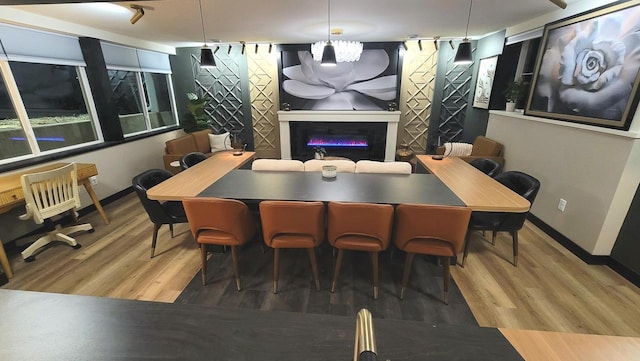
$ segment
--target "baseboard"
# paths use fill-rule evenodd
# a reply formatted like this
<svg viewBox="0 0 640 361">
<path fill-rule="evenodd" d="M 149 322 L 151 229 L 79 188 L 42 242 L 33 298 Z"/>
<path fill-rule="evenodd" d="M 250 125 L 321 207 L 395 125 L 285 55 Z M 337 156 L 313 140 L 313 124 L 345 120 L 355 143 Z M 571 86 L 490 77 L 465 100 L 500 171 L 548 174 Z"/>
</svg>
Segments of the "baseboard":
<svg viewBox="0 0 640 361">
<path fill-rule="evenodd" d="M 592 255 L 583 249 L 568 238 L 538 218 L 534 215 L 530 213 L 527 219 L 553 239 L 586 263 L 590 265 L 606 265 L 626 279 L 638 287 L 640 287 L 640 275 L 609 256 Z"/>
</svg>

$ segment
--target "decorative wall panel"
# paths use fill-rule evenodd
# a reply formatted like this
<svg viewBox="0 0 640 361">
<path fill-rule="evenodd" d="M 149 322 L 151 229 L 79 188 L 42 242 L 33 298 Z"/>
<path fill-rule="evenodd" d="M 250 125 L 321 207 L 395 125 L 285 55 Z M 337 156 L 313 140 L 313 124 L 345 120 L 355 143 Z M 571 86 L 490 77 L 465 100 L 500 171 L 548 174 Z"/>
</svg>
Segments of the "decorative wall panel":
<svg viewBox="0 0 640 361">
<path fill-rule="evenodd" d="M 280 158 L 280 145 L 277 112 L 279 109 L 278 68 L 276 56 L 269 52 L 267 47 L 259 47 L 258 52 L 251 51 L 247 52 L 247 59 L 249 84 L 251 103 L 251 111 L 254 141 L 254 148 L 256 152 L 256 156 L 262 158 Z"/>
<path fill-rule="evenodd" d="M 438 126 L 437 138 L 438 146 L 446 142 L 459 141 L 462 136 L 464 126 L 465 116 L 467 112 L 468 103 L 474 64 L 466 64 L 454 65 L 453 60 L 455 56 L 455 52 L 451 52 L 447 59 L 446 70 L 443 89 L 443 95 Z M 471 51 L 475 54 L 477 48 L 473 47 Z M 472 46 L 476 44 L 472 43 Z"/>
<path fill-rule="evenodd" d="M 408 144 L 412 150 L 418 153 L 425 153 L 427 149 L 426 138 L 430 122 L 436 75 L 438 55 L 433 42 L 424 42 L 420 51 L 417 42 L 407 42 L 408 50 L 404 52 L 403 59 L 400 104 L 401 115 L 398 135 L 397 144 Z"/>
</svg>

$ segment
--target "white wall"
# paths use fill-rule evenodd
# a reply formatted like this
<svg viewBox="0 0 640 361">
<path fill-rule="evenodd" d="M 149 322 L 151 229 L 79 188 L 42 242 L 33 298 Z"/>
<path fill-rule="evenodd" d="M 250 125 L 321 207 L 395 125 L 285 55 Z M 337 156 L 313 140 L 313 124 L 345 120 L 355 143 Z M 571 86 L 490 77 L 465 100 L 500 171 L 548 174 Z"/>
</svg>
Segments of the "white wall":
<svg viewBox="0 0 640 361">
<path fill-rule="evenodd" d="M 627 132 L 526 116 L 519 113 L 491 111 L 486 136 L 505 144 L 506 170 L 521 170 L 538 178 L 541 183 L 541 188 L 531 210 L 533 214 L 591 254 L 598 255 L 609 255 L 640 180 L 640 136 L 634 131 Z M 560 212 L 557 208 L 560 197 L 567 201 L 565 212 Z"/>
</svg>

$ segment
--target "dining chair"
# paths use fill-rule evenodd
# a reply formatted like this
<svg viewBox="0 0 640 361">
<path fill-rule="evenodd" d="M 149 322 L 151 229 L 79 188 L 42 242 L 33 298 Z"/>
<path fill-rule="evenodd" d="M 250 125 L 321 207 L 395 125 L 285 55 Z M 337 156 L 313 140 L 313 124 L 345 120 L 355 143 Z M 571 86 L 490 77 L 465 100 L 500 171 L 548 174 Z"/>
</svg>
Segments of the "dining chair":
<svg viewBox="0 0 640 361">
<path fill-rule="evenodd" d="M 356 163 L 355 173 L 378 173 L 401 174 L 412 174 L 412 167 L 410 163 L 406 162 L 392 161 L 394 162 L 385 162 L 365 160 L 361 160 Z"/>
<path fill-rule="evenodd" d="M 407 253 L 405 261 L 401 288 L 400 299 L 404 299 L 404 295 L 408 282 L 413 260 L 416 254 L 432 255 L 440 257 L 444 272 L 443 273 L 444 292 L 443 301 L 448 305 L 448 295 L 450 279 L 450 267 L 451 257 L 455 257 L 461 250 L 464 243 L 471 212 L 471 208 L 433 205 L 399 204 L 395 212 L 395 243 L 397 247 Z"/>
<path fill-rule="evenodd" d="M 318 172 L 322 171 L 322 167 L 326 165 L 333 165 L 337 167 L 336 171 L 344 173 L 355 173 L 356 162 L 349 160 L 328 160 L 312 159 L 304 162 L 304 168 L 305 172 Z"/>
<path fill-rule="evenodd" d="M 60 224 L 55 224 L 51 219 L 52 217 L 69 212 L 77 223 L 76 209 L 81 206 L 77 179 L 77 166 L 74 162 L 64 166 L 43 172 L 22 174 L 21 182 L 26 204 L 26 213 L 18 218 L 24 220 L 33 219 L 36 224 L 44 224 L 47 234 L 39 238 L 21 253 L 24 260 L 30 262 L 35 260 L 34 252 L 55 241 L 65 242 L 76 249 L 82 247 L 75 239 L 69 236 L 80 231 L 87 231 L 91 233 L 95 230 L 90 223 L 78 224 L 63 228 Z"/>
<path fill-rule="evenodd" d="M 477 158 L 470 161 L 469 164 L 492 178 L 501 173 L 502 165 L 498 162 L 492 159 L 488 158 Z"/>
<path fill-rule="evenodd" d="M 492 231 L 492 244 L 495 244 L 496 233 L 501 231 L 510 232 L 513 244 L 513 264 L 517 267 L 518 259 L 518 232 L 523 226 L 530 211 L 520 213 L 500 212 L 473 212 L 469 224 L 469 230 Z M 494 179 L 524 198 L 528 200 L 532 206 L 541 184 L 535 177 L 519 171 L 508 171 L 497 175 Z M 461 265 L 464 266 L 468 253 L 468 249 L 471 239 L 469 231 L 465 245 L 463 257 Z"/>
<path fill-rule="evenodd" d="M 259 206 L 264 242 L 268 246 L 274 249 L 273 294 L 277 293 L 279 269 L 280 250 L 284 248 L 306 248 L 309 257 L 316 289 L 320 289 L 316 251 L 316 247 L 320 245 L 325 237 L 325 207 L 323 202 L 277 201 L 262 201 Z"/>
<path fill-rule="evenodd" d="M 379 279 L 378 260 L 380 252 L 387 249 L 390 242 L 394 211 L 393 206 L 386 204 L 362 203 L 328 202 L 327 238 L 329 243 L 338 250 L 331 288 L 331 293 L 335 292 L 336 285 L 343 259 L 344 250 L 364 251 L 369 253 L 372 264 L 373 286 L 373 298 L 378 299 Z"/>
<path fill-rule="evenodd" d="M 182 156 L 179 161 L 180 169 L 184 170 L 207 159 L 207 157 L 204 153 L 198 152 L 191 152 Z"/>
<path fill-rule="evenodd" d="M 153 259 L 157 240 L 158 232 L 163 223 L 169 225 L 172 239 L 174 235 L 173 225 L 177 223 L 186 223 L 187 220 L 182 203 L 178 201 L 172 201 L 160 202 L 156 200 L 152 200 L 147 197 L 147 191 L 154 186 L 170 178 L 173 174 L 168 171 L 161 169 L 151 169 L 135 176 L 132 180 L 132 186 L 154 226 L 151 249 L 151 257 Z"/>
<path fill-rule="evenodd" d="M 241 291 L 240 275 L 238 261 L 238 247 L 252 239 L 256 232 L 256 222 L 247 205 L 240 201 L 231 199 L 226 199 L 198 197 L 186 198 L 182 201 L 193 237 L 200 244 L 202 269 L 202 284 L 206 286 L 207 259 L 208 245 L 230 246 L 237 289 Z"/>
<path fill-rule="evenodd" d="M 252 162 L 252 170 L 257 171 L 304 171 L 304 163 L 298 160 L 267 159 L 257 159 Z"/>
</svg>

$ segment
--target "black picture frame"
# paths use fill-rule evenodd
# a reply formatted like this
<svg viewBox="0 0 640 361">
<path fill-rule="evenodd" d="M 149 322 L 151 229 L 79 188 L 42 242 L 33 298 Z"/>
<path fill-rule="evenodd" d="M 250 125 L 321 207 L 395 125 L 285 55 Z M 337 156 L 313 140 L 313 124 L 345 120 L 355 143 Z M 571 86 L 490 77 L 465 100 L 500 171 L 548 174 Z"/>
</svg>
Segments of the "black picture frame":
<svg viewBox="0 0 640 361">
<path fill-rule="evenodd" d="M 638 21 L 640 17 L 640 1 L 618 2 L 545 25 L 532 82 L 524 114 L 534 116 L 624 130 L 628 130 L 639 102 L 640 36 Z"/>
</svg>

